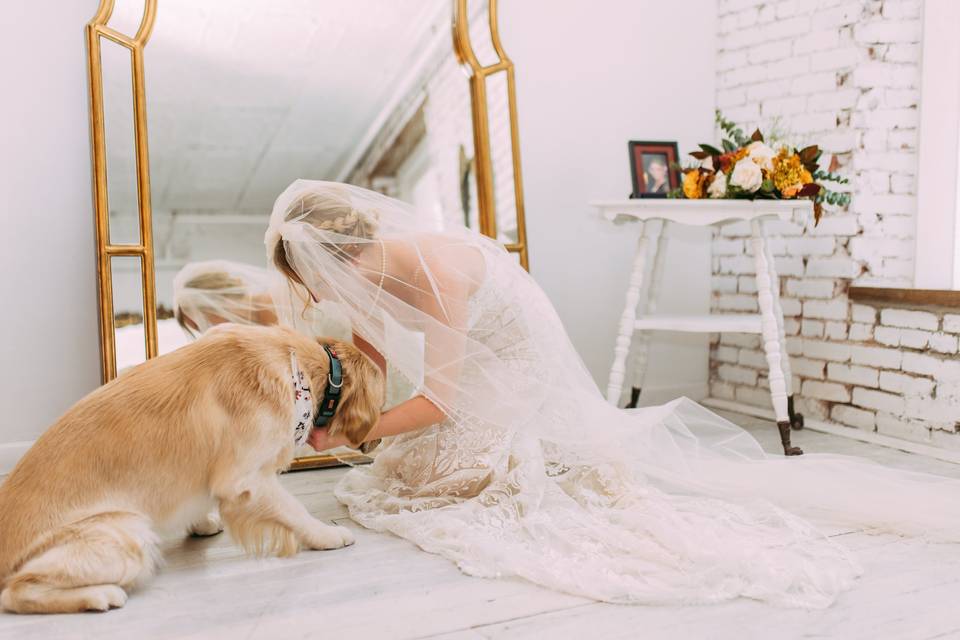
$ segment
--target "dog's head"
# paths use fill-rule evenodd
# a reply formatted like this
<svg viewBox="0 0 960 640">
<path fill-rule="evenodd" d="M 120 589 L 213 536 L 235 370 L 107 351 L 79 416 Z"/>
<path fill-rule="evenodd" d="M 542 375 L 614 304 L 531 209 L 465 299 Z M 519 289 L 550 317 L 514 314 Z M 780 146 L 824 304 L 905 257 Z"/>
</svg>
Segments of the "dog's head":
<svg viewBox="0 0 960 640">
<path fill-rule="evenodd" d="M 359 447 L 379 420 L 381 408 L 385 401 L 385 385 L 383 373 L 370 359 L 352 344 L 321 337 L 318 341 L 321 345 L 328 345 L 335 351 L 343 369 L 343 383 L 338 407 L 328 426 L 331 435 L 343 435 L 353 447 Z M 329 385 L 329 379 L 324 382 Z"/>
</svg>

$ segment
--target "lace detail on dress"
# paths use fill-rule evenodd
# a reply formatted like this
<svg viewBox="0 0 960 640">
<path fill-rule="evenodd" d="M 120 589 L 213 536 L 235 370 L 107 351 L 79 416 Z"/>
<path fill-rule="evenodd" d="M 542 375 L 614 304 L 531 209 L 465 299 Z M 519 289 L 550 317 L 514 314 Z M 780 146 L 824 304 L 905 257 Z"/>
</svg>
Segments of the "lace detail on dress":
<svg viewBox="0 0 960 640">
<path fill-rule="evenodd" d="M 518 575 L 548 587 L 611 602 L 673 603 L 718 601 L 743 596 L 796 606 L 826 606 L 860 571 L 847 553 L 799 519 L 762 501 L 738 504 L 706 497 L 670 495 L 654 487 L 637 470 L 614 464 L 578 463 L 578 452 L 530 434 L 520 423 L 505 428 L 456 411 L 437 426 L 395 437 L 368 467 L 351 469 L 335 492 L 356 521 L 372 529 L 392 532 L 453 560 L 466 573 L 478 576 Z M 471 299 L 470 336 L 490 348 L 518 377 L 548 381 L 555 377 L 519 304 L 495 285 L 495 270 Z M 572 418 L 568 405 L 545 398 L 533 420 L 546 424 L 562 424 Z M 462 373 L 465 388 L 471 388 L 470 377 L 484 375 L 468 365 Z"/>
</svg>

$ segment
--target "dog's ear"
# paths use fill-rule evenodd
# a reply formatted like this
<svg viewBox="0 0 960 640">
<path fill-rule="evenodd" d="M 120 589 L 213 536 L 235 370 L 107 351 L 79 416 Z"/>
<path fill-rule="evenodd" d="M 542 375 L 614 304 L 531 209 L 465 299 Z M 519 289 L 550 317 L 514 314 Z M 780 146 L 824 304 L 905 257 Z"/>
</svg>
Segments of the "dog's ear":
<svg viewBox="0 0 960 640">
<path fill-rule="evenodd" d="M 384 377 L 379 368 L 353 345 L 342 342 L 325 340 L 336 352 L 342 364 L 344 377 L 339 406 L 330 426 L 331 435 L 343 434 L 353 448 L 359 447 L 378 421 L 385 396 Z"/>
</svg>

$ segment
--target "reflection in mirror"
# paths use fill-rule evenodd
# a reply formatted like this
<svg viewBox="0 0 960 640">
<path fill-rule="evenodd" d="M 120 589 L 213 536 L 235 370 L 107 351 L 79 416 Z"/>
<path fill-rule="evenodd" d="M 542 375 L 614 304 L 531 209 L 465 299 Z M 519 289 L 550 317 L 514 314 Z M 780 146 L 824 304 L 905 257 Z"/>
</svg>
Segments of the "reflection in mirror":
<svg viewBox="0 0 960 640">
<path fill-rule="evenodd" d="M 498 72 L 487 78 L 487 95 L 489 134 L 495 209 L 497 229 L 497 239 L 504 244 L 513 244 L 519 241 L 515 187 L 513 176 L 514 167 L 508 101 L 507 76 L 505 72 Z"/>
<path fill-rule="evenodd" d="M 189 0 L 164 0 L 159 7 L 147 54 L 146 82 L 159 347 L 164 354 L 188 340 L 174 318 L 174 276 L 187 265 L 219 258 L 264 269 L 263 237 L 274 199 L 296 178 L 346 181 L 411 202 L 432 217 L 438 229 L 452 223 L 478 228 L 478 206 L 469 84 L 453 52 L 450 27 L 452 6 L 449 0 L 428 0 L 413 5 L 372 0 L 276 0 L 268 4 L 258 0 L 200 3 Z M 504 103 L 492 111 L 491 130 L 504 141 L 493 141 L 493 150 L 508 163 L 495 171 L 503 242 L 516 241 L 508 133 L 505 89 L 494 89 L 490 100 Z M 136 188 L 111 205 L 111 224 L 121 230 L 124 220 L 136 221 Z M 490 43 L 485 3 L 476 3 L 470 32 Z M 111 143 L 107 145 L 108 164 L 134 166 L 132 150 Z M 129 97 L 104 101 L 111 118 L 129 123 Z M 129 78 L 127 61 L 105 61 L 105 72 Z"/>
<path fill-rule="evenodd" d="M 111 244 L 139 244 L 140 240 L 137 207 L 137 194 L 133 96 L 131 77 L 132 54 L 129 49 L 106 38 L 100 38 L 103 75 L 103 88 L 104 104 L 110 106 L 104 110 L 104 135 L 108 156 L 106 164 L 107 176 L 107 199 L 110 213 L 109 226 L 109 237 Z"/>
<path fill-rule="evenodd" d="M 487 0 L 467 0 L 467 9 L 468 21 L 474 53 L 482 66 L 487 67 L 499 63 L 500 59 L 494 47 L 486 11 L 487 7 Z"/>
<path fill-rule="evenodd" d="M 146 361 L 146 352 L 144 332 L 143 303 L 141 280 L 141 257 L 113 256 L 110 261 L 114 295 L 113 300 L 113 308 L 115 328 L 116 360 L 116 368 L 118 375 L 125 369 Z"/>
</svg>

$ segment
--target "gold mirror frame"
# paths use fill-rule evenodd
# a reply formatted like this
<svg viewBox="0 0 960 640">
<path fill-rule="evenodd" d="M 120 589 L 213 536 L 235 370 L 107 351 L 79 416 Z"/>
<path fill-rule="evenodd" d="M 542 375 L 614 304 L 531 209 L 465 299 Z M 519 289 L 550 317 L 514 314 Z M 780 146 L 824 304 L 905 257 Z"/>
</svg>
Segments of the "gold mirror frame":
<svg viewBox="0 0 960 640">
<path fill-rule="evenodd" d="M 102 383 L 107 383 L 117 376 L 114 306 L 111 262 L 114 257 L 135 257 L 140 258 L 145 350 L 147 360 L 158 355 L 155 276 L 144 67 L 144 49 L 150 37 L 157 11 L 157 0 L 143 0 L 144 10 L 137 33 L 130 37 L 108 26 L 117 0 L 101 0 L 97 12 L 86 26 L 94 204 L 96 235 Z M 500 40 L 497 15 L 498 0 L 487 0 L 489 34 L 499 61 L 485 67 L 478 60 L 470 37 L 467 0 L 451 0 L 453 4 L 452 38 L 455 55 L 468 72 L 469 80 L 476 163 L 476 181 L 480 232 L 496 239 L 497 231 L 486 85 L 488 78 L 497 73 L 506 73 L 517 226 L 517 242 L 505 245 L 507 250 L 518 254 L 522 266 L 528 270 L 528 261 L 517 128 L 514 65 L 504 52 Z M 109 213 L 101 41 L 103 37 L 131 51 L 131 79 L 132 85 L 138 217 L 140 244 L 114 244 L 110 242 Z M 313 468 L 369 459 L 359 453 L 335 457 L 330 455 L 314 455 L 297 458 L 290 469 Z"/>
<path fill-rule="evenodd" d="M 458 60 L 468 69 L 471 101 L 480 232 L 492 238 L 497 238 L 496 205 L 494 195 L 494 180 L 489 128 L 487 86 L 488 79 L 498 73 L 506 73 L 509 126 L 513 172 L 513 179 L 517 228 L 517 242 L 504 245 L 508 251 L 518 253 L 521 265 L 529 272 L 529 264 L 525 224 L 516 101 L 514 64 L 505 53 L 500 40 L 498 15 L 498 0 L 488 0 L 487 20 L 492 44 L 498 60 L 493 64 L 485 66 L 478 59 L 471 40 L 469 25 L 468 0 L 454 0 L 453 25 L 453 47 Z"/>
</svg>

